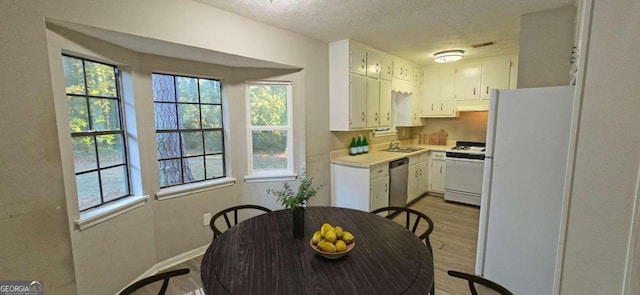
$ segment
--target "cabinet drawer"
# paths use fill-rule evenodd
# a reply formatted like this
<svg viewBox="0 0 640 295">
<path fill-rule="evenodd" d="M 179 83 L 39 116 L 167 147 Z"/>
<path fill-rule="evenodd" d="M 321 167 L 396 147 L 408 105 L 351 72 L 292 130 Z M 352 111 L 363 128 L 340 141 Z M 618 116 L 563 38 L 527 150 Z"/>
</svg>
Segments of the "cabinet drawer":
<svg viewBox="0 0 640 295">
<path fill-rule="evenodd" d="M 383 177 L 387 177 L 389 174 L 389 168 L 388 164 L 382 164 L 384 165 L 379 165 L 372 167 L 371 166 L 370 175 L 370 179 L 375 179 Z"/>
<path fill-rule="evenodd" d="M 427 152 L 424 153 L 419 155 L 419 162 L 423 162 L 427 161 L 429 157 L 429 153 L 425 153 Z"/>
<path fill-rule="evenodd" d="M 431 158 L 434 159 L 445 160 L 446 158 L 446 152 L 442 151 L 431 151 Z"/>
</svg>

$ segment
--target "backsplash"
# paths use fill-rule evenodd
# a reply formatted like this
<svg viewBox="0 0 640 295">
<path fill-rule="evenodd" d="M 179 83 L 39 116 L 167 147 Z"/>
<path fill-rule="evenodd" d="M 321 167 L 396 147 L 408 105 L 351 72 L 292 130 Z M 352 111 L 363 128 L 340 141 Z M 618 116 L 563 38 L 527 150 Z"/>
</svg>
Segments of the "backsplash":
<svg viewBox="0 0 640 295">
<path fill-rule="evenodd" d="M 416 127 L 409 128 L 407 127 L 398 127 L 396 136 L 373 137 L 373 130 L 349 131 L 337 131 L 331 132 L 333 135 L 332 150 L 344 149 L 348 148 L 352 138 L 357 138 L 359 135 L 366 136 L 369 143 L 371 145 L 388 142 L 394 140 L 402 140 L 409 139 L 413 138 L 413 133 Z M 415 136 L 417 137 L 417 133 Z"/>
<path fill-rule="evenodd" d="M 461 112 L 460 117 L 454 118 L 431 118 L 423 119 L 425 126 L 422 128 L 416 127 L 412 128 L 412 133 L 411 138 L 418 139 L 420 133 L 429 134 L 436 132 L 442 129 L 448 133 L 448 140 L 455 140 L 486 142 L 487 122 L 487 118 L 488 112 L 484 112 Z"/>
</svg>

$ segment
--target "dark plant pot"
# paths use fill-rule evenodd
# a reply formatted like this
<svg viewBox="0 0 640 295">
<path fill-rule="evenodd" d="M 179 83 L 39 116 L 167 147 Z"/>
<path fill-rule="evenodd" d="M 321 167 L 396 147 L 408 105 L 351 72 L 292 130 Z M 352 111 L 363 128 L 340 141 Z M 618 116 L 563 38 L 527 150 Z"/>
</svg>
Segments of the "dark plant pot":
<svg viewBox="0 0 640 295">
<path fill-rule="evenodd" d="M 292 213 L 293 221 L 293 225 L 292 230 L 294 238 L 298 239 L 299 238 L 303 238 L 304 236 L 304 207 L 296 207 L 291 209 Z"/>
</svg>

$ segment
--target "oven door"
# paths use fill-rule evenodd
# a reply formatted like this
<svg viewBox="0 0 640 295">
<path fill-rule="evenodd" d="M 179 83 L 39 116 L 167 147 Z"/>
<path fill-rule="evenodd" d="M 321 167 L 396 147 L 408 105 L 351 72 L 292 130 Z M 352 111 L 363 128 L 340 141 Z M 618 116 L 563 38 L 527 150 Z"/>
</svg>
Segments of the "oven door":
<svg viewBox="0 0 640 295">
<path fill-rule="evenodd" d="M 447 191 L 455 192 L 480 196 L 482 191 L 483 179 L 484 160 L 447 157 L 445 163 L 446 167 L 445 182 L 445 196 Z"/>
</svg>

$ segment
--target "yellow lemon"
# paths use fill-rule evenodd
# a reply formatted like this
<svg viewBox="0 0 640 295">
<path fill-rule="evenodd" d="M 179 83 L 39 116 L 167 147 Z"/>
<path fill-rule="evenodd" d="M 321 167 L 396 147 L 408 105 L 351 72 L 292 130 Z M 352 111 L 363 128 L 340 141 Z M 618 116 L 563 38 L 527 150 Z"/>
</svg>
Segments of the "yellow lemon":
<svg viewBox="0 0 640 295">
<path fill-rule="evenodd" d="M 336 251 L 336 246 L 332 243 L 328 242 L 324 242 L 326 243 L 323 243 L 323 249 L 321 249 L 322 251 L 331 253 L 335 253 Z"/>
<path fill-rule="evenodd" d="M 337 226 L 333 229 L 335 229 L 336 234 L 339 239 L 342 237 L 344 230 L 339 226 Z"/>
<path fill-rule="evenodd" d="M 330 223 L 324 223 L 321 227 L 321 236 L 325 237 L 326 232 L 333 228 Z"/>
<path fill-rule="evenodd" d="M 329 242 L 334 243 L 337 239 L 337 235 L 334 229 L 330 229 L 329 231 L 325 233 L 325 239 Z"/>
<path fill-rule="evenodd" d="M 354 240 L 354 236 L 349 232 L 348 231 L 344 231 L 343 234 L 342 239 L 346 244 L 350 244 Z"/>
<path fill-rule="evenodd" d="M 342 252 L 346 251 L 347 247 L 345 242 L 341 240 L 337 240 L 335 244 L 336 250 L 338 252 Z"/>
<path fill-rule="evenodd" d="M 313 235 L 312 240 L 313 244 L 319 244 L 317 243 L 321 241 L 321 233 L 320 231 L 316 231 Z"/>
</svg>

